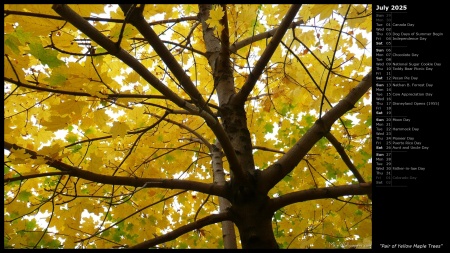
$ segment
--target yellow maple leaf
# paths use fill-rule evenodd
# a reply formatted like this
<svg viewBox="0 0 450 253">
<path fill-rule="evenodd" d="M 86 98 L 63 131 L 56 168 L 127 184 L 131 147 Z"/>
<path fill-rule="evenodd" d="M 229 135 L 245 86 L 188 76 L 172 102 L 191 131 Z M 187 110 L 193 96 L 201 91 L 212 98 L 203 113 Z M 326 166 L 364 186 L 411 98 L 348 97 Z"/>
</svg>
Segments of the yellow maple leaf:
<svg viewBox="0 0 450 253">
<path fill-rule="evenodd" d="M 113 138 L 119 137 L 117 136 L 123 137 L 126 135 L 128 130 L 129 130 L 129 126 L 125 123 L 121 122 L 114 122 L 112 128 L 111 126 L 110 132 Z"/>
<path fill-rule="evenodd" d="M 4 135 L 8 135 L 10 133 L 14 131 L 10 128 L 13 127 L 14 127 L 10 118 L 8 118 L 4 120 Z"/>
<path fill-rule="evenodd" d="M 210 28 L 217 29 L 219 33 L 220 33 L 223 28 L 223 27 L 220 23 L 220 21 L 224 15 L 224 13 L 221 7 L 220 6 L 216 6 L 213 10 L 210 11 L 210 15 L 208 19 L 206 22 Z"/>
<path fill-rule="evenodd" d="M 366 49 L 365 48 L 368 43 L 368 42 L 367 38 L 364 38 L 362 34 L 363 33 L 357 33 L 355 37 L 357 41 L 357 44 L 358 48 L 362 49 Z"/>
<path fill-rule="evenodd" d="M 58 153 L 64 148 L 59 145 L 60 144 L 53 144 L 55 145 L 47 146 L 43 147 L 42 149 L 38 151 L 38 154 L 45 156 L 48 156 L 52 158 L 52 159 L 56 159 L 58 157 Z"/>
<path fill-rule="evenodd" d="M 88 170 L 92 172 L 96 172 L 100 170 L 99 169 L 103 164 L 103 155 L 91 154 L 90 158 L 91 160 L 88 167 Z"/>
<path fill-rule="evenodd" d="M 69 116 L 62 117 L 58 116 L 52 116 L 51 115 L 50 120 L 46 121 L 44 120 L 40 122 L 41 125 L 47 128 L 45 129 L 49 131 L 54 131 L 65 128 L 69 123 L 71 120 Z"/>
<path fill-rule="evenodd" d="M 337 6 L 339 5 L 329 4 L 316 4 L 310 9 L 312 16 L 315 16 L 319 15 L 319 20 L 321 20 L 325 18 L 330 17 L 333 11 L 333 10 L 337 9 Z"/>
<path fill-rule="evenodd" d="M 25 149 L 24 149 L 11 149 L 11 154 L 9 157 L 10 160 L 11 158 L 11 163 L 16 164 L 22 164 L 27 162 L 25 161 L 31 157 L 31 155 L 25 152 Z"/>
<path fill-rule="evenodd" d="M 87 107 L 88 103 L 83 101 L 78 101 L 75 99 L 66 99 L 59 104 L 57 105 L 52 105 L 52 110 L 54 110 L 59 113 L 59 115 L 63 116 L 64 115 L 73 115 L 71 114 L 77 115 L 81 115 L 84 107 Z"/>
<path fill-rule="evenodd" d="M 141 77 L 140 76 L 136 71 L 131 71 L 133 72 L 129 73 L 125 79 L 125 82 L 130 83 L 134 83 L 139 81 Z"/>
<path fill-rule="evenodd" d="M 110 119 L 110 118 L 105 112 L 105 110 L 97 110 L 92 114 L 94 114 L 93 117 L 94 123 L 98 126 L 102 128 Z"/>
</svg>

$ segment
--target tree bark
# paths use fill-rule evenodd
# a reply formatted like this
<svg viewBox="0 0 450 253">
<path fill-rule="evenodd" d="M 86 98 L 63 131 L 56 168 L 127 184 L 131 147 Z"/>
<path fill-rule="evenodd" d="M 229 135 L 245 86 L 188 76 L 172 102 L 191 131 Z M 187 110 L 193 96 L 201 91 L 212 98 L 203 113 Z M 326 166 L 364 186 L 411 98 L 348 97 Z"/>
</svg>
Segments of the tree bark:
<svg viewBox="0 0 450 253">
<path fill-rule="evenodd" d="M 240 236 L 242 248 L 249 249 L 274 249 L 279 248 L 274 235 L 272 225 L 272 220 L 273 212 L 268 208 L 269 197 L 260 195 L 255 195 L 253 198 L 249 199 L 242 203 L 236 203 L 232 206 L 230 215 L 238 228 Z"/>
<path fill-rule="evenodd" d="M 223 169 L 223 160 L 222 162 L 223 155 L 220 144 L 219 142 L 216 142 L 212 149 L 212 153 L 211 158 L 212 156 L 213 177 L 214 183 L 220 185 L 226 185 L 225 173 Z M 226 221 L 222 221 L 222 234 L 224 246 L 225 249 L 237 249 L 236 236 L 233 222 L 228 220 Z M 229 207 L 231 207 L 231 203 L 226 199 L 222 197 L 219 197 L 219 207 L 220 213 L 226 212 Z"/>
<path fill-rule="evenodd" d="M 220 36 L 220 39 L 216 37 L 213 29 L 208 27 L 207 21 L 212 5 L 199 5 L 199 18 L 202 23 L 203 35 L 207 51 L 208 61 L 213 72 L 215 88 L 218 96 L 220 111 L 220 115 L 223 127 L 228 136 L 244 174 L 244 179 L 236 177 L 233 172 L 237 170 L 230 167 L 231 174 L 229 199 L 231 203 L 230 209 L 233 217 L 233 221 L 239 229 L 242 246 L 244 248 L 278 248 L 273 232 L 271 223 L 272 213 L 262 212 L 267 204 L 269 198 L 262 193 L 257 191 L 257 175 L 253 159 L 251 139 L 247 124 L 247 120 L 244 103 L 230 103 L 231 99 L 236 93 L 234 87 L 233 70 L 230 64 L 230 50 L 228 28 L 226 11 L 221 23 L 224 27 Z M 222 5 L 222 9 L 226 10 L 226 6 Z"/>
</svg>

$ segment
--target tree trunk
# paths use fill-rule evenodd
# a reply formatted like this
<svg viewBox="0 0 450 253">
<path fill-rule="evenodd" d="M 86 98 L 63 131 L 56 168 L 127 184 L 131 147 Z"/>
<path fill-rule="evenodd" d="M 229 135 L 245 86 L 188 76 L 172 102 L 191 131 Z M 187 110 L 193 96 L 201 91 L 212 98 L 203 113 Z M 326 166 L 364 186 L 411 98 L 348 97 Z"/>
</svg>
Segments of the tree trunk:
<svg viewBox="0 0 450 253">
<path fill-rule="evenodd" d="M 216 37 L 213 29 L 208 27 L 207 20 L 212 6 L 208 4 L 202 4 L 198 6 L 200 11 L 199 18 L 202 23 L 203 33 L 207 54 L 209 64 L 213 73 L 215 88 L 218 96 L 219 104 L 219 113 L 223 127 L 231 143 L 233 150 L 236 155 L 240 168 L 230 168 L 231 176 L 228 199 L 231 203 L 232 220 L 239 229 L 242 248 L 278 248 L 272 229 L 272 217 L 273 213 L 264 211 L 269 199 L 266 192 L 258 190 L 264 187 L 258 187 L 258 172 L 255 168 L 252 150 L 251 136 L 248 128 L 245 107 L 245 103 L 239 103 L 233 104 L 231 98 L 236 94 L 233 73 L 233 69 L 230 63 L 228 24 L 226 12 L 220 23 L 224 26 L 219 38 Z M 233 171 L 243 171 L 243 177 L 235 177 Z"/>
<path fill-rule="evenodd" d="M 221 150 L 222 149 L 218 140 L 213 146 L 212 155 L 212 159 L 213 175 L 214 183 L 225 185 L 226 183 L 225 176 L 223 168 L 223 161 L 222 163 L 223 154 Z M 236 249 L 237 247 L 235 231 L 233 222 L 229 221 L 222 221 L 222 234 L 224 246 L 225 249 Z M 219 202 L 220 212 L 226 212 L 231 205 L 231 204 L 226 198 L 219 197 Z"/>
<path fill-rule="evenodd" d="M 272 226 L 272 220 L 273 212 L 267 212 L 267 203 L 269 199 L 268 197 L 255 196 L 253 199 L 240 204 L 234 204 L 231 209 L 233 219 L 239 231 L 242 247 L 245 249 L 261 248 L 268 249 L 275 249 L 279 247 L 275 239 Z"/>
</svg>

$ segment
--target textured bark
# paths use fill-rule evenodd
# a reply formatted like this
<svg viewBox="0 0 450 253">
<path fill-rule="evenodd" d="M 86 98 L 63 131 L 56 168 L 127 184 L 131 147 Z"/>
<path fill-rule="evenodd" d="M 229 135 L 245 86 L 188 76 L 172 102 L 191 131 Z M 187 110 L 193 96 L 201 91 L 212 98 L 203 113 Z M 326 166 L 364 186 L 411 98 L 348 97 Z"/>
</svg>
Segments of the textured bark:
<svg viewBox="0 0 450 253">
<path fill-rule="evenodd" d="M 243 171 L 244 177 L 236 177 L 234 171 L 238 170 L 234 168 L 230 168 L 231 174 L 229 198 L 233 220 L 239 230 L 241 242 L 243 248 L 278 248 L 273 232 L 271 222 L 272 213 L 263 212 L 269 198 L 258 190 L 257 175 L 253 159 L 251 139 L 247 124 L 247 120 L 244 103 L 230 103 L 231 98 L 236 94 L 234 87 L 233 69 L 230 63 L 230 50 L 227 19 L 226 13 L 221 22 L 224 27 L 219 40 L 214 34 L 214 30 L 208 27 L 205 21 L 208 19 L 211 5 L 199 5 L 200 12 L 199 17 L 203 27 L 203 36 L 206 46 L 209 63 L 213 71 L 214 83 L 219 100 L 220 114 L 223 126 Z M 226 5 L 221 7 L 226 10 Z"/>
<path fill-rule="evenodd" d="M 207 21 L 212 5 L 200 5 L 199 8 L 200 12 L 199 17 L 202 24 L 203 36 L 206 47 L 206 54 L 208 58 L 208 61 L 213 73 L 215 89 L 216 89 L 219 101 L 219 105 L 224 105 L 228 103 L 232 96 L 236 94 L 234 87 L 233 71 L 230 64 L 230 57 L 229 40 L 227 20 L 227 15 L 225 14 L 221 22 L 224 27 L 220 36 L 220 38 L 216 37 L 214 29 L 208 27 Z"/>
<path fill-rule="evenodd" d="M 223 167 L 223 160 L 222 162 L 223 155 L 219 141 L 213 146 L 212 153 L 212 157 L 213 177 L 214 183 L 220 185 L 226 185 L 225 175 Z M 233 222 L 229 221 L 222 221 L 222 235 L 225 249 L 237 249 L 236 236 Z M 219 197 L 219 207 L 220 213 L 226 212 L 231 205 L 231 203 L 226 199 L 222 197 Z"/>
<path fill-rule="evenodd" d="M 244 104 L 236 105 L 231 105 L 229 102 L 231 97 L 235 95 L 233 74 L 233 70 L 230 64 L 229 37 L 228 32 L 227 15 L 225 14 L 221 22 L 224 27 L 218 40 L 213 29 L 208 27 L 207 20 L 211 9 L 211 5 L 199 5 L 200 12 L 199 17 L 202 24 L 204 41 L 206 46 L 209 63 L 213 71 L 214 83 L 217 93 L 219 101 L 219 108 L 223 126 L 233 149 L 236 154 L 241 169 L 235 168 L 231 168 L 232 184 L 242 186 L 251 181 L 251 176 L 254 172 L 254 166 L 250 134 L 248 130 Z M 239 178 L 239 180 L 235 180 L 235 172 L 238 170 L 243 170 L 244 178 Z M 221 7 L 226 10 L 226 5 Z"/>
<path fill-rule="evenodd" d="M 247 198 L 245 202 L 241 203 L 235 203 L 231 209 L 231 214 L 232 219 L 236 224 L 239 230 L 242 248 L 254 249 L 255 248 L 264 249 L 277 248 L 279 247 L 274 237 L 272 225 L 272 219 L 273 213 L 267 208 L 269 199 L 267 196 L 255 194 L 252 198 Z"/>
</svg>

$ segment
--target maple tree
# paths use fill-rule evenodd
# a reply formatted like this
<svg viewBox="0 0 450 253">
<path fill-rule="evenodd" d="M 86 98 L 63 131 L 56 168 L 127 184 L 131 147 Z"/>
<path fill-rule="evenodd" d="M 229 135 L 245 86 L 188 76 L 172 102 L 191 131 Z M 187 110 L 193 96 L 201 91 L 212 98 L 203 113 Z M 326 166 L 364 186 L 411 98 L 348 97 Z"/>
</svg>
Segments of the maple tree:
<svg viewBox="0 0 450 253">
<path fill-rule="evenodd" d="M 152 5 L 15 5 L 4 5 L 4 246 L 14 248 L 328 248 L 370 247 L 372 222 L 371 147 L 371 5 L 328 4 L 324 5 L 224 5 Z"/>
</svg>

